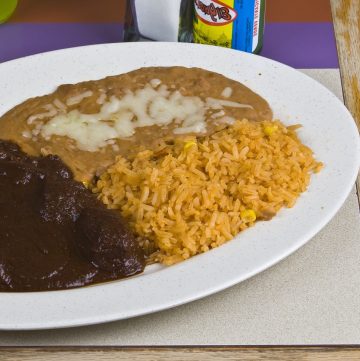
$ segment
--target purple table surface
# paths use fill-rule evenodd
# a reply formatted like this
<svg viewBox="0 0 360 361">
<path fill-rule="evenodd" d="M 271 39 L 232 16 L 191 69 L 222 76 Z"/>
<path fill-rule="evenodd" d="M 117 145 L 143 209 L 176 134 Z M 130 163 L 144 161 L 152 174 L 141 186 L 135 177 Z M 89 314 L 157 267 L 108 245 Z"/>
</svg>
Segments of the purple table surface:
<svg viewBox="0 0 360 361">
<path fill-rule="evenodd" d="M 0 63 L 21 57 L 52 50 L 92 44 L 121 42 L 123 37 L 123 25 L 119 23 L 98 23 L 94 24 L 74 23 L 38 23 L 5 23 L 0 26 Z M 281 62 L 296 68 L 338 68 L 338 60 L 333 27 L 332 23 L 325 22 L 323 23 L 268 23 L 265 28 L 264 45 L 261 55 Z"/>
</svg>

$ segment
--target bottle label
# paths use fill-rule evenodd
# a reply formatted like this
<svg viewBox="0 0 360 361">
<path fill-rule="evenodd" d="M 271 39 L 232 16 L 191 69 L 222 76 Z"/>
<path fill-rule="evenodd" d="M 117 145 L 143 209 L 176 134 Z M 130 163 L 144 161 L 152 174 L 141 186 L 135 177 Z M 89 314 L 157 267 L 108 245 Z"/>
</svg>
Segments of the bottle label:
<svg viewBox="0 0 360 361">
<path fill-rule="evenodd" d="M 262 36 L 264 12 L 264 0 L 194 0 L 195 13 L 194 26 L 194 41 L 197 43 L 209 44 L 232 48 L 249 52 L 256 52 L 262 40 Z"/>
<path fill-rule="evenodd" d="M 237 12 L 231 7 L 214 0 L 195 0 L 195 6 L 196 16 L 204 23 L 211 26 L 221 26 L 229 24 L 235 20 L 237 16 Z"/>
</svg>

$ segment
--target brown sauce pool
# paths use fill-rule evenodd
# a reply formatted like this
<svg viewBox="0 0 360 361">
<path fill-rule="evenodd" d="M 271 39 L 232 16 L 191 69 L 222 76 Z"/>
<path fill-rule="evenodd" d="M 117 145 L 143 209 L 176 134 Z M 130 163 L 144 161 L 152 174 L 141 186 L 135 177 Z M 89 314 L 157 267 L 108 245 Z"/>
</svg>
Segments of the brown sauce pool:
<svg viewBox="0 0 360 361">
<path fill-rule="evenodd" d="M 73 288 L 127 277 L 143 271 L 145 264 L 144 255 L 135 236 L 128 228 L 117 212 L 108 209 L 79 182 L 74 181 L 72 173 L 57 156 L 37 157 L 30 157 L 21 151 L 17 145 L 9 142 L 0 141 L 0 291 L 15 292 L 55 290 Z"/>
</svg>

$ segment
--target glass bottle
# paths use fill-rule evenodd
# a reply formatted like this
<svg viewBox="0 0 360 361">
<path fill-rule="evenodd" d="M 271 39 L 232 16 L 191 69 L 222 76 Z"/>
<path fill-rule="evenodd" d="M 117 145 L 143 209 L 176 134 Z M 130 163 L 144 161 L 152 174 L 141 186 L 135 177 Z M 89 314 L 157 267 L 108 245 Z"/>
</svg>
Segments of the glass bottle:
<svg viewBox="0 0 360 361">
<path fill-rule="evenodd" d="M 193 36 L 192 25 L 193 27 L 194 5 L 193 0 L 127 0 L 126 10 L 125 41 L 135 41 L 139 39 L 145 39 L 157 41 L 177 41 L 192 42 Z"/>
<path fill-rule="evenodd" d="M 193 42 L 193 33 L 194 11 L 194 5 L 193 0 L 183 0 L 181 1 L 180 10 L 180 15 L 179 30 L 178 41 L 181 42 Z"/>
<path fill-rule="evenodd" d="M 216 0 L 193 0 L 195 13 L 193 26 L 194 42 L 204 44 L 211 44 L 240 50 L 252 53 L 259 53 L 263 44 L 263 38 L 265 15 L 265 0 L 222 0 L 221 2 Z"/>
<path fill-rule="evenodd" d="M 124 41 L 138 41 L 140 37 L 137 25 L 135 9 L 135 5 L 133 0 L 125 0 L 126 4 L 125 5 L 125 11 L 124 32 L 124 36 L 123 34 Z"/>
</svg>

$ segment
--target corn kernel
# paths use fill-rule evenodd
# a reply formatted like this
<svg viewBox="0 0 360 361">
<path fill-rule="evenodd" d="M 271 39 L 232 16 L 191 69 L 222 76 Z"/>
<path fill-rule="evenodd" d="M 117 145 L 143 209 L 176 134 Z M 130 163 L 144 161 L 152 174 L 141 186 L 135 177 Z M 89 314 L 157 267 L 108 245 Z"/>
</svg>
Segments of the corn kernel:
<svg viewBox="0 0 360 361">
<path fill-rule="evenodd" d="M 265 135 L 270 136 L 278 129 L 278 126 L 276 125 L 272 126 L 266 126 L 264 127 L 264 131 Z"/>
<path fill-rule="evenodd" d="M 184 150 L 186 151 L 192 147 L 193 146 L 198 144 L 194 141 L 189 141 L 185 143 L 184 146 Z"/>
<path fill-rule="evenodd" d="M 83 181 L 82 184 L 86 187 L 84 188 L 88 188 L 89 184 L 89 182 L 87 181 Z"/>
<path fill-rule="evenodd" d="M 251 209 L 248 209 L 240 212 L 240 216 L 242 221 L 247 223 L 248 222 L 254 222 L 256 219 L 256 215 L 255 211 Z"/>
</svg>

